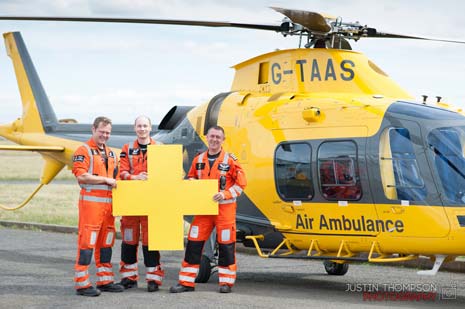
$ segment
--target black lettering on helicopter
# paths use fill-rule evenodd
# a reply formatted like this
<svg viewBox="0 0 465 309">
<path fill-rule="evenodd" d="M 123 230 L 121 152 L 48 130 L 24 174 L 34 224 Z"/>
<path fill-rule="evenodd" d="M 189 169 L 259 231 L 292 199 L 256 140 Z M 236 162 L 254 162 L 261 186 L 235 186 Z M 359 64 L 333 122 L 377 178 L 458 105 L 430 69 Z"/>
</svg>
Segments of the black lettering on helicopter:
<svg viewBox="0 0 465 309">
<path fill-rule="evenodd" d="M 319 68 L 318 63 L 316 59 L 313 59 L 311 69 L 311 76 L 310 80 L 312 81 L 316 78 L 320 81 L 321 81 L 321 77 Z"/>
<path fill-rule="evenodd" d="M 297 216 L 296 229 L 300 228 L 307 229 L 313 229 L 313 222 L 314 218 L 308 218 L 306 214 L 305 214 L 303 218 L 302 217 L 300 214 L 298 215 Z"/>
<path fill-rule="evenodd" d="M 343 60 L 340 66 L 342 71 L 349 73 L 349 76 L 345 76 L 344 74 L 341 74 L 341 78 L 346 81 L 349 81 L 353 79 L 355 74 L 353 70 L 350 68 L 346 67 L 346 64 L 350 65 L 352 68 L 356 66 L 355 65 L 352 60 Z"/>
<path fill-rule="evenodd" d="M 345 217 L 343 214 L 341 218 L 328 218 L 324 215 L 320 215 L 319 230 L 336 231 L 351 231 L 374 232 L 394 232 L 402 233 L 404 230 L 404 224 L 402 220 L 395 220 L 367 219 L 363 216 L 357 219 L 350 219 Z M 296 217 L 296 229 L 313 229 L 313 224 L 314 218 L 307 217 L 307 215 L 303 215 L 298 214 Z"/>
<path fill-rule="evenodd" d="M 317 59 L 313 59 L 310 66 L 310 81 L 326 81 L 331 80 L 336 81 L 338 78 L 333 60 L 334 59 L 328 59 L 324 67 L 319 63 Z M 338 77 L 344 81 L 351 81 L 355 77 L 355 73 L 353 69 L 355 66 L 354 62 L 350 60 L 342 60 L 338 66 L 341 72 Z M 277 85 L 281 83 L 283 74 L 290 75 L 295 72 L 292 70 L 281 70 L 281 67 L 279 63 L 273 63 L 271 67 L 271 72 L 273 83 Z M 300 59 L 296 61 L 297 69 L 300 73 L 300 81 L 304 83 L 307 70 L 306 63 L 307 65 L 307 59 Z"/>
<path fill-rule="evenodd" d="M 276 72 L 276 68 L 277 70 L 281 70 L 281 66 L 277 63 L 273 63 L 271 68 L 272 74 L 272 79 L 274 84 L 279 84 L 281 81 L 281 76 L 282 76 L 280 72 Z"/>
<path fill-rule="evenodd" d="M 325 81 L 329 79 L 329 77 L 332 77 L 333 80 L 337 80 L 336 79 L 335 69 L 334 68 L 332 59 L 328 59 L 328 60 L 326 68 Z"/>
</svg>

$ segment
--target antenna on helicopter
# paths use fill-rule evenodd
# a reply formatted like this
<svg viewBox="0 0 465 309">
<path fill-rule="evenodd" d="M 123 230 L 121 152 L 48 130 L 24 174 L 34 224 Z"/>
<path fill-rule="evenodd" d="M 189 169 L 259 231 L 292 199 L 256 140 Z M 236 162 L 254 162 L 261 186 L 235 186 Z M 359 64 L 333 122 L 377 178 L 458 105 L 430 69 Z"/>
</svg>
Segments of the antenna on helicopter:
<svg viewBox="0 0 465 309">
<path fill-rule="evenodd" d="M 423 99 L 423 102 L 422 102 L 425 106 L 426 104 L 426 103 L 428 96 L 426 95 L 422 95 Z"/>
</svg>

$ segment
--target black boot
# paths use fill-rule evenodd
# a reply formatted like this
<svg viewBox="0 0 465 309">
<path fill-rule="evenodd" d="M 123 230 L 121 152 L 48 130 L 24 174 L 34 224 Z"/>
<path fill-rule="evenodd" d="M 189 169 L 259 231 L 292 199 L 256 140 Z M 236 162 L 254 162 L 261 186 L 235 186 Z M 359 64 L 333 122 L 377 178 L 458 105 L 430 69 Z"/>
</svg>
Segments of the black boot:
<svg viewBox="0 0 465 309">
<path fill-rule="evenodd" d="M 179 284 L 178 284 L 175 286 L 170 287 L 170 293 L 179 293 L 193 291 L 196 289 L 193 287 L 186 286 Z"/>
<path fill-rule="evenodd" d="M 77 289 L 76 292 L 77 295 L 88 296 L 93 297 L 98 296 L 102 293 L 101 292 L 100 290 L 95 288 L 92 286 L 85 288 Z"/>
<path fill-rule="evenodd" d="M 113 283 L 108 283 L 108 284 L 97 286 L 97 288 L 103 292 L 122 292 L 124 291 L 124 287 L 122 285 Z"/>
</svg>

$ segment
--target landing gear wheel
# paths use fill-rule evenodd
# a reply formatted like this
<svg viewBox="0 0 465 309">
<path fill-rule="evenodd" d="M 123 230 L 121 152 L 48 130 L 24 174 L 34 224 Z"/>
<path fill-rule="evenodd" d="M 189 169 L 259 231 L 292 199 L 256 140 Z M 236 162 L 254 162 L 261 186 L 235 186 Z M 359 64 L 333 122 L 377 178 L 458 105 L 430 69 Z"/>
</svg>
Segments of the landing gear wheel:
<svg viewBox="0 0 465 309">
<path fill-rule="evenodd" d="M 212 268 L 210 259 L 206 256 L 202 255 L 198 274 L 195 280 L 196 283 L 204 283 L 208 282 L 209 279 L 211 274 Z"/>
<path fill-rule="evenodd" d="M 343 263 L 343 264 L 330 261 L 324 261 L 324 266 L 326 271 L 328 275 L 334 275 L 341 276 L 346 274 L 349 268 L 349 264 L 347 263 Z"/>
</svg>

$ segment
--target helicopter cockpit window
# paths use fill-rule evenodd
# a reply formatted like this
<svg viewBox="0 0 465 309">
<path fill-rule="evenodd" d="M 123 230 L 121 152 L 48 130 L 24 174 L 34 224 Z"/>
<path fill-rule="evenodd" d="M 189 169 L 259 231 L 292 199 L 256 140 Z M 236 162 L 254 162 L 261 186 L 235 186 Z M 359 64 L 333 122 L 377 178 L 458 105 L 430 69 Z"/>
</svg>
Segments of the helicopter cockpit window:
<svg viewBox="0 0 465 309">
<path fill-rule="evenodd" d="M 303 201 L 312 199 L 314 193 L 313 188 L 313 184 L 311 178 L 310 157 L 311 159 L 311 148 L 309 144 L 303 143 L 285 143 L 278 146 L 275 153 L 275 179 L 277 186 L 278 193 L 283 200 L 301 200 Z"/>
<path fill-rule="evenodd" d="M 328 200 L 339 200 L 343 201 L 352 200 L 360 200 L 362 193 L 360 179 L 357 166 L 357 148 L 355 143 L 350 141 L 340 141 L 336 142 L 326 142 L 321 145 L 318 151 L 318 162 L 320 185 L 323 197 Z"/>
<path fill-rule="evenodd" d="M 459 128 L 446 127 L 432 130 L 428 136 L 428 144 L 433 153 L 434 160 L 434 164 L 437 170 L 440 180 L 440 184 L 445 197 L 449 203 L 458 204 L 465 204 L 465 170 L 464 145 L 464 132 Z"/>
<path fill-rule="evenodd" d="M 381 175 L 384 191 L 387 198 L 393 200 L 424 200 L 427 193 L 425 185 L 420 173 L 409 131 L 405 128 L 387 128 L 383 133 L 380 140 L 380 161 Z"/>
</svg>

